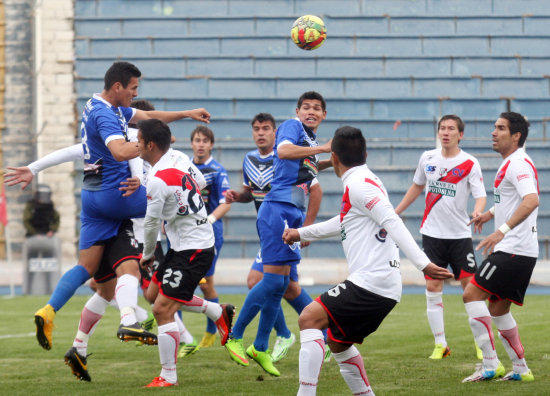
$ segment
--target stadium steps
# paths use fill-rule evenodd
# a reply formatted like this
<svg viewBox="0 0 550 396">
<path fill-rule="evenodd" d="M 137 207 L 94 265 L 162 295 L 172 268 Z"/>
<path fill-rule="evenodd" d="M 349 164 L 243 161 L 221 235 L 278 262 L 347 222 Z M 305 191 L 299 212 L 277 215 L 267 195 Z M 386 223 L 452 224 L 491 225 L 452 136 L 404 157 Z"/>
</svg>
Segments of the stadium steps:
<svg viewBox="0 0 550 396">
<path fill-rule="evenodd" d="M 81 37 L 109 37 L 116 35 L 123 38 L 144 36 L 183 35 L 225 35 L 229 33 L 253 36 L 269 35 L 275 33 L 288 34 L 296 16 L 261 16 L 245 14 L 237 16 L 195 16 L 191 18 L 183 16 L 159 16 L 121 17 L 103 16 L 99 17 L 75 16 L 76 26 L 75 35 Z M 550 22 L 550 15 L 510 15 L 506 16 L 492 15 L 460 16 L 447 15 L 429 16 L 396 16 L 389 14 L 377 16 L 368 16 L 362 15 L 348 16 L 336 14 L 319 14 L 325 23 L 328 33 L 349 34 L 361 33 L 370 35 L 389 34 L 435 34 L 439 35 L 466 34 L 474 31 L 478 34 L 494 35 L 499 34 L 505 35 L 537 33 Z"/>
<path fill-rule="evenodd" d="M 547 68 L 550 39 L 547 28 L 550 17 L 550 2 L 534 0 L 515 1 L 445 0 L 314 0 L 222 0 L 134 0 L 129 8 L 127 0 L 76 0 L 75 5 L 77 95 L 79 110 L 92 92 L 101 89 L 103 71 L 116 59 L 132 60 L 144 71 L 141 96 L 150 100 L 161 110 L 206 107 L 213 115 L 211 126 L 217 137 L 215 154 L 228 168 L 232 186 L 239 188 L 242 181 L 240 168 L 244 150 L 236 147 L 251 148 L 249 119 L 260 111 L 272 112 L 279 122 L 294 116 L 296 98 L 305 90 L 317 89 L 327 96 L 328 117 L 318 130 L 322 141 L 329 137 L 338 126 L 350 124 L 360 127 L 369 140 L 369 164 L 383 179 L 392 200 L 399 200 L 410 184 L 420 152 L 433 146 L 437 117 L 454 112 L 466 121 L 465 150 L 477 154 L 484 169 L 485 181 L 488 186 L 501 159 L 490 151 L 489 136 L 498 113 L 510 109 L 527 115 L 531 123 L 528 152 L 533 156 L 544 181 L 548 178 L 548 161 L 544 154 L 547 139 L 547 110 L 550 99 Z M 229 231 L 222 255 L 226 257 L 255 257 L 258 245 L 256 235 L 240 236 L 240 230 L 246 228 L 247 235 L 255 230 L 253 205 L 236 204 L 225 220 Z M 324 18 L 328 29 L 328 41 L 314 52 L 300 51 L 288 38 L 290 25 L 297 16 L 313 12 Z M 319 175 L 325 194 L 320 217 L 334 213 L 340 203 L 341 183 L 330 171 Z M 328 257 L 342 257 L 340 241 L 330 240 L 302 253 Z M 189 133 L 196 123 L 184 121 L 171 124 L 179 145 L 187 149 Z M 549 210 L 541 205 L 541 231 L 550 228 Z M 550 233 L 540 233 L 540 238 L 548 258 Z M 411 213 L 421 213 L 422 205 L 410 207 Z M 411 144 L 408 150 L 392 143 Z M 549 192 L 543 189 L 542 201 Z"/>
<path fill-rule="evenodd" d="M 339 56 L 328 54 L 304 57 L 297 53 L 294 57 L 271 55 L 258 56 L 254 55 L 214 55 L 197 56 L 177 55 L 171 56 L 131 56 L 123 59 L 139 66 L 145 79 L 162 77 L 183 78 L 195 76 L 220 77 L 277 77 L 281 76 L 293 78 L 302 77 L 342 77 L 362 75 L 373 77 L 402 76 L 433 77 L 488 75 L 504 77 L 524 76 L 539 77 L 547 75 L 550 56 L 541 55 L 535 56 L 496 56 L 486 55 L 473 57 L 468 56 Z M 107 69 L 113 63 L 113 57 L 87 56 L 80 56 L 75 69 L 77 77 L 103 79 L 102 71 Z"/>
<path fill-rule="evenodd" d="M 77 0 L 75 4 L 75 15 L 83 17 L 101 16 L 106 17 L 116 15 L 127 17 L 160 16 L 203 17 L 254 15 L 260 16 L 283 15 L 294 17 L 298 15 L 311 14 L 313 9 L 315 14 L 332 14 L 352 16 L 361 15 L 380 15 L 388 14 L 393 17 L 402 16 L 408 17 L 413 16 L 423 17 L 427 15 L 440 16 L 452 15 L 461 16 L 496 15 L 501 16 L 507 15 L 514 16 L 525 14 L 543 15 L 550 14 L 550 4 L 544 1 L 536 0 L 523 0 L 519 2 L 515 0 L 484 1 L 474 0 L 383 0 L 282 0 L 278 1 L 266 0 L 231 0 L 227 1 L 211 0 L 194 1 L 190 0 L 173 0 L 169 1 L 151 0 L 132 0 L 132 7 L 128 7 L 128 0 Z"/>
<path fill-rule="evenodd" d="M 345 35 L 334 33 L 313 56 L 322 56 L 323 54 L 365 56 L 483 56 L 490 55 L 513 56 L 517 54 L 521 56 L 534 56 L 550 52 L 550 36 L 546 34 L 502 35 L 479 35 L 475 34 L 447 35 L 367 35 L 363 34 Z M 178 55 L 196 56 L 217 53 L 223 55 L 277 55 L 304 56 L 302 50 L 296 47 L 287 33 L 258 36 L 229 35 L 179 35 L 130 37 L 122 39 L 118 36 L 102 37 L 75 37 L 75 51 L 77 56 L 88 56 L 93 55 L 119 57 L 146 56 L 151 55 L 161 56 Z"/>
</svg>

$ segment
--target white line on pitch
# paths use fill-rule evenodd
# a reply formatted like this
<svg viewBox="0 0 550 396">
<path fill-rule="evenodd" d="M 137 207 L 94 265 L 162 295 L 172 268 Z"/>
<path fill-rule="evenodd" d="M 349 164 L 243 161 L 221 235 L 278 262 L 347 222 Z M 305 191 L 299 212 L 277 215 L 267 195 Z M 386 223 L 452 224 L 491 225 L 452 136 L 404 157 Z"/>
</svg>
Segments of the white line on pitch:
<svg viewBox="0 0 550 396">
<path fill-rule="evenodd" d="M 36 334 L 33 332 L 29 333 L 21 334 L 16 334 L 0 335 L 0 339 L 19 338 L 33 336 Z"/>
</svg>

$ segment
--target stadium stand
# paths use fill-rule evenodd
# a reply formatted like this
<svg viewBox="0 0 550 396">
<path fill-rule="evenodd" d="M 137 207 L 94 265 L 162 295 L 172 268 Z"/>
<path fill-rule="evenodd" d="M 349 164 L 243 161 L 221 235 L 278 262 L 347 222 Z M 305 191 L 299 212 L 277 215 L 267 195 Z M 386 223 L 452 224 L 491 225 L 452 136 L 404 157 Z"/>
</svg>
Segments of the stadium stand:
<svg viewBox="0 0 550 396">
<path fill-rule="evenodd" d="M 539 213 L 539 234 L 541 242 L 541 257 L 548 258 L 550 235 L 550 192 L 547 182 L 550 172 L 547 108 L 550 103 L 550 77 L 547 73 L 550 45 L 550 3 L 533 0 L 518 1 L 436 0 L 314 0 L 230 0 L 224 1 L 134 0 L 130 8 L 126 0 L 76 0 L 75 32 L 77 89 L 79 110 L 92 92 L 100 89 L 103 71 L 117 58 L 138 64 L 143 73 L 140 96 L 153 101 L 158 109 L 167 110 L 204 106 L 213 114 L 212 127 L 217 136 L 215 157 L 228 169 L 232 186 L 239 187 L 242 182 L 240 168 L 243 155 L 252 148 L 249 119 L 260 111 L 271 112 L 279 122 L 293 116 L 296 98 L 306 90 L 317 90 L 327 98 L 328 116 L 318 132 L 321 139 L 327 139 L 338 126 L 352 124 L 361 128 L 368 138 L 369 164 L 385 183 L 393 203 L 397 204 L 408 187 L 421 152 L 434 146 L 437 118 L 454 112 L 466 122 L 466 134 L 462 146 L 480 159 L 489 196 L 493 193 L 490 185 L 501 158 L 491 151 L 489 136 L 498 113 L 509 110 L 520 112 L 530 118 L 531 128 L 527 150 L 538 166 L 541 183 L 541 205 Z M 254 206 L 236 204 L 225 218 L 225 238 L 224 257 L 254 257 L 257 247 Z M 299 15 L 318 14 L 326 22 L 328 39 L 319 50 L 308 52 L 297 49 L 288 37 L 291 24 Z M 339 210 L 341 183 L 329 172 L 319 176 L 325 193 L 320 218 L 327 218 Z M 342 253 L 337 241 L 330 240 L 304 251 L 304 256 L 339 257 Z M 417 237 L 423 207 L 420 199 L 405 214 L 406 223 Z M 176 146 L 188 152 L 188 134 L 193 126 L 185 122 L 175 124 Z"/>
</svg>

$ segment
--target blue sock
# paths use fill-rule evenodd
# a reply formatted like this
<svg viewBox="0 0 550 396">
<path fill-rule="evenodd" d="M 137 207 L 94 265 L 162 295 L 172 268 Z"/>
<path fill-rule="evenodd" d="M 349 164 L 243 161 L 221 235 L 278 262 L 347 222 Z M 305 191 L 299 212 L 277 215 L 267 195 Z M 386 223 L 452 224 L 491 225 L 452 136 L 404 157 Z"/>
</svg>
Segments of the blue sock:
<svg viewBox="0 0 550 396">
<path fill-rule="evenodd" d="M 265 290 L 265 301 L 262 307 L 260 319 L 256 338 L 254 342 L 254 346 L 257 351 L 264 352 L 268 349 L 269 337 L 280 309 L 280 305 L 282 297 L 288 285 L 289 280 L 289 276 L 270 273 L 265 273 L 261 283 L 263 282 L 263 287 Z"/>
<path fill-rule="evenodd" d="M 299 296 L 292 300 L 287 300 L 287 301 L 295 310 L 298 314 L 299 315 L 306 306 L 310 304 L 313 300 L 312 299 L 304 288 L 301 288 L 301 293 Z"/>
<path fill-rule="evenodd" d="M 289 338 L 291 333 L 287 326 L 282 307 L 280 305 L 279 310 L 274 326 L 277 336 L 281 336 L 285 338 Z"/>
<path fill-rule="evenodd" d="M 73 296 L 76 290 L 90 278 L 88 271 L 82 265 L 76 265 L 64 274 L 63 275 L 58 282 L 48 302 L 56 312 L 63 307 L 68 300 Z"/>
<path fill-rule="evenodd" d="M 232 336 L 237 339 L 242 339 L 243 337 L 244 331 L 248 325 L 254 318 L 260 310 L 265 300 L 263 288 L 261 285 L 263 279 L 255 285 L 248 293 L 242 307 L 239 312 L 237 319 L 232 328 Z"/>
<path fill-rule="evenodd" d="M 209 318 L 207 318 L 207 322 L 206 331 L 212 334 L 214 334 L 217 332 L 217 328 L 214 322 Z M 211 299 L 205 299 L 208 301 L 218 303 L 220 298 L 216 297 Z"/>
</svg>

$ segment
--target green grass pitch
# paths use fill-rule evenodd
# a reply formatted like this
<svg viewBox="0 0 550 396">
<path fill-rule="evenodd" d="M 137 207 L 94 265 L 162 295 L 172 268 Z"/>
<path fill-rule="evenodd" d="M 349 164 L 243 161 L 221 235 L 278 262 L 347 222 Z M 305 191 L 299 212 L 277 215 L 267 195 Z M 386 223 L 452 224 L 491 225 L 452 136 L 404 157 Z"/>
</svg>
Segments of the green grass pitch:
<svg viewBox="0 0 550 396">
<path fill-rule="evenodd" d="M 159 373 L 160 365 L 156 347 L 136 347 L 134 343 L 121 343 L 115 336 L 118 325 L 118 313 L 110 307 L 90 341 L 88 364 L 92 383 L 77 381 L 63 361 L 63 356 L 70 346 L 77 329 L 80 311 L 88 296 L 76 296 L 57 314 L 52 351 L 46 351 L 40 348 L 34 336 L 33 312 L 48 300 L 44 297 L 0 298 L 0 395 L 157 395 L 292 395 L 297 393 L 299 343 L 295 344 L 287 357 L 276 365 L 282 373 L 280 378 L 269 377 L 253 361 L 248 368 L 238 366 L 230 360 L 225 349 L 217 344 L 178 361 L 178 374 L 180 386 L 166 389 L 143 389 Z M 549 297 L 541 295 L 528 295 L 524 307 L 513 307 L 512 311 L 518 323 L 527 361 L 535 376 L 535 383 L 490 382 L 462 384 L 461 380 L 472 373 L 476 362 L 473 339 L 459 295 L 444 295 L 447 340 L 452 350 L 451 356 L 440 361 L 430 361 L 428 357 L 434 345 L 425 314 L 425 299 L 423 295 L 403 295 L 402 300 L 374 334 L 367 338 L 359 348 L 364 358 L 368 376 L 376 395 L 473 395 L 480 396 L 499 395 L 550 395 L 550 344 L 548 340 L 550 318 Z M 350 395 L 349 390 L 340 375 L 337 365 L 333 359 L 324 366 L 319 380 L 318 395 Z M 205 316 L 185 312 L 184 321 L 196 338 L 201 338 L 205 327 Z M 288 305 L 283 303 L 289 327 L 298 336 L 297 315 Z M 245 295 L 221 295 L 220 301 L 242 305 Z M 512 364 L 497 338 L 497 351 L 508 372 Z M 257 319 L 247 329 L 244 342 L 247 347 L 256 335 Z"/>
</svg>

